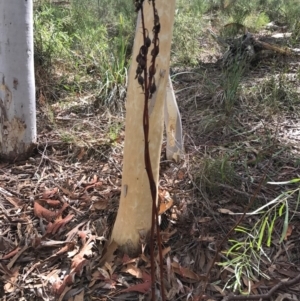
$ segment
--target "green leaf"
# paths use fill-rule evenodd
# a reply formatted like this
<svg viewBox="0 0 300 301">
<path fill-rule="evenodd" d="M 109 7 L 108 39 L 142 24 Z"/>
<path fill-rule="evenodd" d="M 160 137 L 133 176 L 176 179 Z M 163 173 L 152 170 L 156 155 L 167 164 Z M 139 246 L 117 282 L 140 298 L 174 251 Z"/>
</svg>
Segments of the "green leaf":
<svg viewBox="0 0 300 301">
<path fill-rule="evenodd" d="M 267 184 L 276 185 L 280 185 L 291 184 L 300 182 L 300 178 L 296 178 L 288 181 L 278 182 L 267 182 Z"/>
<path fill-rule="evenodd" d="M 282 243 L 286 236 L 288 228 L 289 220 L 288 218 L 289 216 L 288 204 L 286 200 L 286 206 L 285 217 L 283 226 L 283 230 L 281 236 L 280 243 Z"/>
<path fill-rule="evenodd" d="M 271 243 L 271 239 L 274 227 L 274 224 L 277 217 L 277 214 L 275 210 L 275 214 L 270 225 L 268 227 L 268 234 L 267 247 L 270 247 Z"/>
<path fill-rule="evenodd" d="M 257 245 L 257 250 L 260 250 L 262 242 L 262 241 L 264 234 L 265 228 L 268 221 L 268 216 L 266 216 L 261 227 L 259 234 L 259 239 Z"/>
<path fill-rule="evenodd" d="M 279 215 L 279 217 L 281 217 L 283 210 L 285 207 L 285 203 L 283 203 L 279 209 L 279 213 L 278 211 Z"/>
</svg>

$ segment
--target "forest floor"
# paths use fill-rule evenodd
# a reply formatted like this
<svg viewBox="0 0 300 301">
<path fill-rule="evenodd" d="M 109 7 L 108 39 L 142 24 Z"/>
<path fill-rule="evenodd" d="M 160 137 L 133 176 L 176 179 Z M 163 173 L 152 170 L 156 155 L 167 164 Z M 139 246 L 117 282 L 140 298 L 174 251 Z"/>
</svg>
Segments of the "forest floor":
<svg viewBox="0 0 300 301">
<path fill-rule="evenodd" d="M 163 143 L 159 188 L 162 198 L 173 205 L 163 214 L 161 229 L 163 233 L 165 266 L 165 284 L 168 300 L 249 300 L 245 296 L 233 297 L 232 293 L 253 295 L 252 300 L 259 300 L 262 294 L 268 300 L 300 300 L 300 232 L 299 184 L 272 185 L 268 182 L 283 182 L 300 177 L 300 118 L 299 57 L 281 55 L 270 52 L 266 53 L 238 79 L 239 84 L 236 96 L 230 100 L 226 93 L 231 90 L 225 84 L 220 65 L 222 50 L 208 34 L 200 43 L 204 50 L 197 69 L 172 69 L 172 78 L 183 121 L 185 152 L 183 160 L 178 164 L 165 160 L 165 143 Z M 149 254 L 133 259 L 116 254 L 107 259 L 105 265 L 99 266 L 105 241 L 109 237 L 118 207 L 122 172 L 122 153 L 124 142 L 124 112 L 113 114 L 100 108 L 96 108 L 88 101 L 89 95 L 80 94 L 65 106 L 59 103 L 46 104 L 43 98 L 38 99 L 38 145 L 33 156 L 28 161 L 11 164 L 0 163 L 0 300 L 148 300 L 150 283 Z M 271 38 L 275 33 L 266 32 L 254 37 L 280 45 L 286 43 L 286 39 Z M 243 217 L 238 229 L 229 233 L 245 211 L 250 214 Z"/>
</svg>

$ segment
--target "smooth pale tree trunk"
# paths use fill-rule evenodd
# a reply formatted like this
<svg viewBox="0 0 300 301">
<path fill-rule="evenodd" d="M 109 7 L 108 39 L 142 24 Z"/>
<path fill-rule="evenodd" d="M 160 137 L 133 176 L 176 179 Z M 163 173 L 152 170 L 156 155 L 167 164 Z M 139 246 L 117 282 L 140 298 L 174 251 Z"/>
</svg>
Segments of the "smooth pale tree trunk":
<svg viewBox="0 0 300 301">
<path fill-rule="evenodd" d="M 144 105 L 144 95 L 140 86 L 135 78 L 137 65 L 135 59 L 143 42 L 141 20 L 139 15 L 136 30 L 133 53 L 133 61 L 129 73 L 129 79 L 127 92 L 125 137 L 122 184 L 120 204 L 115 224 L 112 233 L 111 240 L 116 242 L 123 251 L 130 255 L 135 255 L 140 251 L 141 247 L 140 243 L 144 241 L 151 229 L 151 223 L 152 201 L 148 179 L 145 168 L 144 157 L 143 107 Z M 154 178 L 158 184 L 160 158 L 162 141 L 164 116 L 164 105 L 169 74 L 170 52 L 175 9 L 175 0 L 169 0 L 167 1 L 156 1 L 156 6 L 160 20 L 161 26 L 161 30 L 159 34 L 159 54 L 156 59 L 156 70 L 155 79 L 157 90 L 153 96 L 149 104 L 149 116 L 150 120 L 149 139 L 149 145 L 151 161 Z M 145 24 L 149 31 L 150 37 L 152 41 L 153 15 L 152 6 L 145 0 L 144 5 Z M 150 49 L 148 53 L 148 68 L 150 65 Z"/>
<path fill-rule="evenodd" d="M 164 116 L 166 131 L 167 141 L 166 152 L 166 156 L 168 160 L 173 160 L 178 163 L 183 154 L 183 148 L 182 127 L 181 116 L 178 107 L 171 79 L 169 76 L 167 86 L 165 103 L 164 110 Z"/>
<path fill-rule="evenodd" d="M 0 159 L 5 160 L 12 161 L 24 159 L 30 154 L 36 140 L 36 120 L 35 97 L 34 63 L 33 56 L 33 5 L 32 0 L 1 0 L 0 3 Z"/>
</svg>

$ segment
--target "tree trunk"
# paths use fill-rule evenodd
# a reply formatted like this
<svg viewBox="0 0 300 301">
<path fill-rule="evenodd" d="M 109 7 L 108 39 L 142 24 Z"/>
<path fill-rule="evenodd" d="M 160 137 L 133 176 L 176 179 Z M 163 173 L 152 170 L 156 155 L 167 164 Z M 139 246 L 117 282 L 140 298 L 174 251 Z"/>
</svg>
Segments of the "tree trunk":
<svg viewBox="0 0 300 301">
<path fill-rule="evenodd" d="M 36 140 L 36 119 L 35 96 L 34 64 L 33 57 L 33 5 L 32 0 L 22 1 L 16 0 L 0 1 L 0 77 L 1 81 L 0 86 L 0 158 L 9 161 L 21 160 L 29 156 Z"/>
<path fill-rule="evenodd" d="M 151 221 L 152 201 L 148 179 L 145 168 L 144 157 L 143 107 L 144 105 L 144 95 L 140 85 L 135 78 L 137 65 L 135 60 L 143 44 L 141 20 L 139 15 L 136 30 L 133 54 L 133 61 L 129 73 L 129 78 L 127 94 L 125 139 L 122 184 L 122 188 L 119 208 L 111 239 L 115 241 L 123 251 L 130 255 L 136 255 L 140 250 L 140 241 L 143 241 L 149 234 L 151 227 Z M 175 0 L 157 1 L 156 5 L 161 25 L 161 29 L 159 35 L 159 54 L 156 60 L 156 69 L 155 80 L 157 88 L 156 93 L 153 95 L 149 105 L 149 121 L 150 125 L 149 134 L 149 145 L 152 169 L 155 181 L 158 183 L 160 158 L 163 130 L 164 105 L 166 94 L 166 85 L 168 81 L 171 43 L 175 9 Z M 153 15 L 152 6 L 145 0 L 144 5 L 145 24 L 152 41 Z M 148 53 L 148 66 L 150 66 L 150 49 Z"/>
</svg>

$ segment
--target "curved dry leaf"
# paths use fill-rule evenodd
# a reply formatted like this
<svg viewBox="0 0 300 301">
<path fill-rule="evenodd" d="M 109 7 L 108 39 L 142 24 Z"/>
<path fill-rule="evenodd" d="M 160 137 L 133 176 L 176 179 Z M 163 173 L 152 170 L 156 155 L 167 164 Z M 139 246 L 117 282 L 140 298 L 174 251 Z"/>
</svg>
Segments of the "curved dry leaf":
<svg viewBox="0 0 300 301">
<path fill-rule="evenodd" d="M 144 294 L 150 291 L 151 287 L 151 276 L 145 273 L 143 273 L 143 277 L 144 282 L 136 285 L 134 285 L 126 289 L 120 291 L 120 293 L 131 292 L 139 292 L 143 294 Z M 150 277 L 150 281 L 149 279 Z"/>
<path fill-rule="evenodd" d="M 57 207 L 61 206 L 62 203 L 58 200 L 54 200 L 48 199 L 43 201 L 49 205 L 49 206 L 53 207 Z"/>
<path fill-rule="evenodd" d="M 60 219 L 58 219 L 53 222 L 55 223 L 50 223 L 48 224 L 46 229 L 46 233 L 50 234 L 54 234 L 62 227 L 70 221 L 71 221 L 74 216 L 75 215 L 70 214 L 65 217 L 66 218 Z"/>
<path fill-rule="evenodd" d="M 43 218 L 50 222 L 50 221 L 55 219 L 56 218 L 60 215 L 61 215 L 64 210 L 68 207 L 68 203 L 64 203 L 61 209 L 57 211 L 52 211 L 47 209 L 42 206 L 36 201 L 34 203 L 34 215 L 37 217 Z"/>
<path fill-rule="evenodd" d="M 134 265 L 132 264 L 128 264 L 127 266 L 122 268 L 122 272 L 128 273 L 137 278 L 141 279 L 142 277 L 142 271 Z"/>
<path fill-rule="evenodd" d="M 206 279 L 206 276 L 199 275 L 192 271 L 187 268 L 185 268 L 181 266 L 176 262 L 173 262 L 171 265 L 173 269 L 174 272 L 179 275 L 186 278 L 197 281 L 204 280 Z"/>
<path fill-rule="evenodd" d="M 108 205 L 108 201 L 106 200 L 100 199 L 102 200 L 95 201 L 92 206 L 92 209 L 97 210 L 102 210 L 106 209 Z"/>
<path fill-rule="evenodd" d="M 17 267 L 12 270 L 10 275 L 6 275 L 4 276 L 5 280 L 4 281 L 5 283 L 3 288 L 6 293 L 10 293 L 16 290 L 16 288 L 14 284 L 17 282 L 19 273 L 19 267 Z"/>
<path fill-rule="evenodd" d="M 41 197 L 43 199 L 49 199 L 55 195 L 57 194 L 58 190 L 58 189 L 56 186 L 55 188 L 47 190 L 44 191 Z"/>
</svg>

